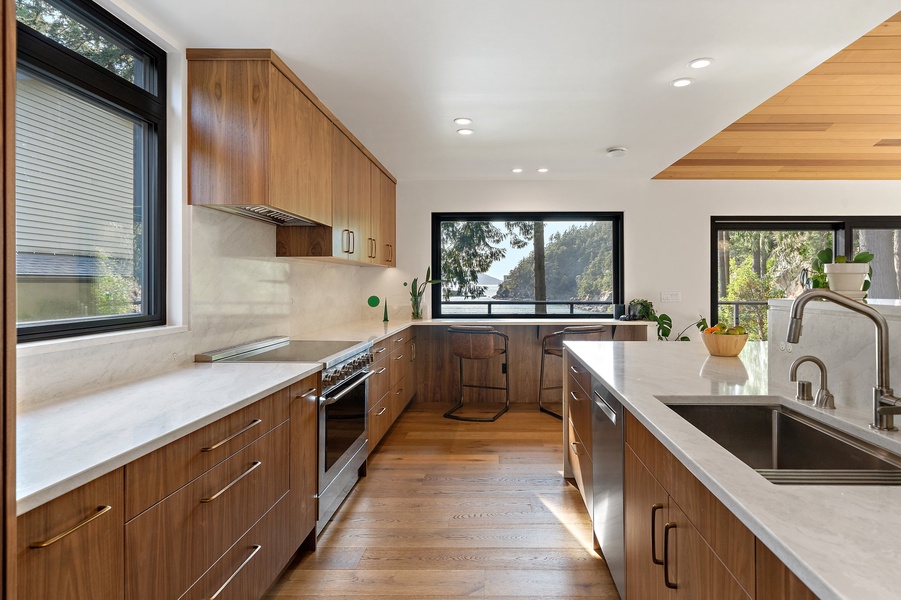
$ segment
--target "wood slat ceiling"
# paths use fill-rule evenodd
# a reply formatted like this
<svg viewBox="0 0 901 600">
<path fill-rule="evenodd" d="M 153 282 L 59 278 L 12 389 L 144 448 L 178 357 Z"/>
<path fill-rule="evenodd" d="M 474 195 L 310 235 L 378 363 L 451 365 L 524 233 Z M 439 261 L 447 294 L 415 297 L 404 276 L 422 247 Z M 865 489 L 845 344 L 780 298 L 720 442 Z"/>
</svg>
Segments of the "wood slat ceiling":
<svg viewBox="0 0 901 600">
<path fill-rule="evenodd" d="M 795 180 L 808 179 L 831 180 L 901 180 L 901 13 L 898 13 L 806 75 L 802 77 L 657 175 L 654 179 L 738 179 Z"/>
</svg>

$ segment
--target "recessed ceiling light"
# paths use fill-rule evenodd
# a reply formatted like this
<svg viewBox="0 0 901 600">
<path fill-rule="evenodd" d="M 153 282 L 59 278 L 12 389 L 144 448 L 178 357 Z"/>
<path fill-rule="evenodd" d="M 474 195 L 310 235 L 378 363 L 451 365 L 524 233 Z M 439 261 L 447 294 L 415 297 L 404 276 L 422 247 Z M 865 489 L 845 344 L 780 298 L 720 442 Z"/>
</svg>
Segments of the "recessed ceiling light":
<svg viewBox="0 0 901 600">
<path fill-rule="evenodd" d="M 611 147 L 606 149 L 606 156 L 611 158 L 616 157 L 620 157 L 626 155 L 627 149 L 623 147 Z"/>
<path fill-rule="evenodd" d="M 714 62 L 713 58 L 706 57 L 702 58 L 698 58 L 693 60 L 688 63 L 688 66 L 694 69 L 701 69 L 710 66 Z"/>
<path fill-rule="evenodd" d="M 671 86 L 679 88 L 688 86 L 692 84 L 694 80 L 690 78 L 681 78 L 675 80 L 671 82 Z"/>
<path fill-rule="evenodd" d="M 512 171 L 514 173 L 522 173 L 523 171 L 523 169 L 521 168 L 513 168 Z"/>
<path fill-rule="evenodd" d="M 540 173 L 547 173 L 549 169 L 547 168 L 539 168 L 536 170 Z"/>
<path fill-rule="evenodd" d="M 454 123 L 460 125 L 468 125 L 472 123 L 473 121 L 472 119 L 464 117 L 460 117 L 455 119 L 454 118 Z"/>
<path fill-rule="evenodd" d="M 458 129 L 457 132 L 458 134 L 466 136 L 474 134 L 474 130 L 466 128 L 463 129 Z"/>
</svg>

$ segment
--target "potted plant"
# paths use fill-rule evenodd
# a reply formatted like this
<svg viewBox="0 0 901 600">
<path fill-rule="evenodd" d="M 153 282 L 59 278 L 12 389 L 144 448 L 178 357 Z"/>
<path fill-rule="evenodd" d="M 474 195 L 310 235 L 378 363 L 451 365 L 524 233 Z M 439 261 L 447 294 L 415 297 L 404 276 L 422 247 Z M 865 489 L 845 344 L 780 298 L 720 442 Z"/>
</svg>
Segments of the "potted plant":
<svg viewBox="0 0 901 600">
<path fill-rule="evenodd" d="M 802 272 L 802 282 L 806 288 L 828 288 L 834 291 L 851 295 L 860 295 L 864 297 L 871 284 L 872 269 L 869 263 L 875 258 L 872 253 L 864 251 L 859 253 L 849 260 L 846 256 L 840 255 L 833 257 L 832 249 L 824 249 L 818 253 L 813 261 L 809 271 Z"/>
<path fill-rule="evenodd" d="M 661 341 L 669 341 L 669 337 L 672 331 L 672 318 L 668 315 L 664 313 L 657 315 L 652 302 L 646 299 L 634 299 L 629 302 L 630 310 L 630 314 L 634 314 L 641 320 L 646 320 L 655 322 L 657 326 L 657 338 Z M 684 335 L 691 327 L 695 326 L 701 331 L 707 328 L 707 323 L 706 318 L 702 317 L 701 318 L 683 329 L 674 339 L 678 341 L 690 341 L 689 337 Z"/>
<path fill-rule="evenodd" d="M 415 277 L 409 285 L 410 289 L 411 309 L 411 319 L 422 319 L 422 312 L 421 303 L 427 285 L 441 283 L 441 280 L 434 280 L 430 279 L 431 271 L 429 266 L 426 273 L 425 279 L 421 284 Z M 404 282 L 404 287 L 408 286 L 408 282 Z"/>
</svg>

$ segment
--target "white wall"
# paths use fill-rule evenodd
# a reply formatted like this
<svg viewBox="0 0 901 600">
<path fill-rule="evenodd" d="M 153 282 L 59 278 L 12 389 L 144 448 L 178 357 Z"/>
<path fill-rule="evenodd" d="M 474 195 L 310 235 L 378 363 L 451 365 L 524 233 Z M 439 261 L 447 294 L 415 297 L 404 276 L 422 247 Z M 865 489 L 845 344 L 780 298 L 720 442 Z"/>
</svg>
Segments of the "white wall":
<svg viewBox="0 0 901 600">
<path fill-rule="evenodd" d="M 901 182 L 856 182 L 839 181 L 785 182 L 616 180 L 579 182 L 559 181 L 401 181 L 398 187 L 397 236 L 399 277 L 423 274 L 430 261 L 431 213 L 458 211 L 621 211 L 624 215 L 625 300 L 642 297 L 653 301 L 658 312 L 668 312 L 678 330 L 710 311 L 710 216 L 715 215 L 901 215 Z M 679 291 L 683 301 L 676 303 L 660 303 L 660 291 Z"/>
</svg>

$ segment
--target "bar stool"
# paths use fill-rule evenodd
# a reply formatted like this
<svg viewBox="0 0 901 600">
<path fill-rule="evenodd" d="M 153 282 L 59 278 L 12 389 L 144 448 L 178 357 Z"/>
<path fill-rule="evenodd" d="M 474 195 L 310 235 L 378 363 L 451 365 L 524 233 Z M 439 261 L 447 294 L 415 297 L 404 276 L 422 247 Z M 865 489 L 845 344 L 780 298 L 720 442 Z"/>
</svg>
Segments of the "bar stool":
<svg viewBox="0 0 901 600">
<path fill-rule="evenodd" d="M 539 380 L 538 401 L 540 411 L 551 415 L 562 420 L 562 415 L 545 407 L 542 401 L 543 392 L 550 390 L 562 389 L 562 385 L 558 385 L 545 387 L 544 383 L 545 373 L 545 356 L 555 356 L 563 358 L 563 342 L 569 339 L 576 338 L 588 340 L 600 340 L 606 338 L 600 334 L 608 332 L 607 327 L 602 325 L 593 326 L 578 326 L 566 327 L 562 330 L 546 335 L 542 340 L 542 349 Z"/>
<path fill-rule="evenodd" d="M 456 406 L 444 413 L 443 417 L 464 421 L 487 422 L 494 422 L 510 408 L 509 379 L 506 358 L 508 347 L 508 336 L 488 326 L 450 326 L 447 330 L 450 335 L 453 354 L 459 358 L 460 388 L 460 401 Z M 466 417 L 452 414 L 463 407 L 464 393 L 466 388 L 505 390 L 505 407 L 493 416 L 488 418 Z M 477 385 L 464 383 L 463 360 L 488 360 L 497 356 L 505 356 L 502 365 L 502 372 L 504 376 L 504 386 Z M 497 347 L 498 338 L 503 341 L 503 347 Z"/>
</svg>

